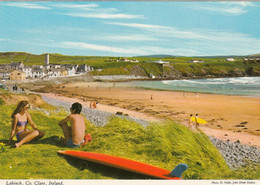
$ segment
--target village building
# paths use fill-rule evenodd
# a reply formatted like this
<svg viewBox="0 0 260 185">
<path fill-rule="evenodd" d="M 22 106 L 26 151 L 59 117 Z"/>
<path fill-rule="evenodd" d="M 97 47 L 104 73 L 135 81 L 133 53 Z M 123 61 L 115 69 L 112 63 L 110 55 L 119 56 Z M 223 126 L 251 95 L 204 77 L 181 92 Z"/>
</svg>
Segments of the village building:
<svg viewBox="0 0 260 185">
<path fill-rule="evenodd" d="M 77 74 L 84 74 L 90 71 L 93 71 L 94 69 L 86 64 L 80 64 L 82 65 L 78 65 L 77 70 Z"/>
<path fill-rule="evenodd" d="M 169 62 L 168 61 L 164 61 L 160 59 L 161 60 L 155 61 L 152 63 L 165 64 L 169 64 Z"/>
<path fill-rule="evenodd" d="M 60 69 L 60 76 L 68 76 L 68 72 L 65 68 L 61 68 L 63 69 Z"/>
<path fill-rule="evenodd" d="M 235 59 L 233 58 L 226 58 L 227 61 L 235 61 Z"/>
<path fill-rule="evenodd" d="M 56 68 L 45 71 L 45 75 L 43 76 L 53 77 L 57 77 L 61 76 L 60 70 L 61 71 L 60 69 L 54 69 Z"/>
<path fill-rule="evenodd" d="M 130 62 L 135 63 L 139 63 L 139 60 L 135 59 L 131 59 L 133 60 L 130 60 Z"/>
<path fill-rule="evenodd" d="M 191 60 L 187 62 L 191 63 L 204 63 L 204 61 L 202 60 Z"/>
<path fill-rule="evenodd" d="M 60 69 L 62 65 L 60 64 L 48 64 L 50 65 L 46 65 L 46 67 L 51 68 Z"/>
<path fill-rule="evenodd" d="M 26 78 L 26 73 L 22 71 L 18 70 L 14 70 L 14 71 L 10 73 L 10 80 L 25 80 Z"/>
<path fill-rule="evenodd" d="M 72 67 L 66 67 L 66 69 L 68 72 L 68 76 L 75 76 L 76 74 L 76 69 L 73 65 Z"/>
<path fill-rule="evenodd" d="M 43 70 L 44 69 L 32 69 L 32 77 L 35 78 L 44 78 L 46 76 Z"/>
<path fill-rule="evenodd" d="M 11 69 L 0 69 L 0 79 L 10 79 L 10 75 L 13 70 Z"/>
<path fill-rule="evenodd" d="M 11 62 L 10 66 L 11 68 L 16 70 L 19 69 L 23 69 L 24 68 L 24 64 L 22 62 L 14 63 L 16 62 Z"/>
<path fill-rule="evenodd" d="M 126 58 L 122 58 L 124 59 L 118 59 L 117 62 L 127 62 L 138 63 L 139 61 L 140 60 L 134 59 L 132 59 L 130 60 Z"/>
<path fill-rule="evenodd" d="M 24 66 L 25 67 L 21 70 L 26 73 L 26 78 L 29 78 L 27 77 L 32 78 L 33 77 L 32 70 L 34 69 L 30 66 L 26 66 L 28 65 Z"/>
</svg>

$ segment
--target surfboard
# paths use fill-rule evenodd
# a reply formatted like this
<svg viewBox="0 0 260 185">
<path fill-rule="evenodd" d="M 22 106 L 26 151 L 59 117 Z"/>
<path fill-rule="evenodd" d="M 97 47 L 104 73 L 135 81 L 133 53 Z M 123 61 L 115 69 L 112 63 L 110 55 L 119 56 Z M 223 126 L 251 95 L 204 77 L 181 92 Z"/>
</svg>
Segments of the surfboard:
<svg viewBox="0 0 260 185">
<path fill-rule="evenodd" d="M 181 180 L 181 176 L 184 171 L 187 170 L 188 166 L 186 164 L 182 163 L 176 166 L 174 170 L 172 172 L 161 168 L 157 167 L 144 163 L 120 157 L 105 154 L 89 152 L 77 151 L 58 151 L 58 153 L 77 158 L 105 165 L 112 167 L 121 169 L 145 175 L 162 179 Z"/>
<path fill-rule="evenodd" d="M 197 118 L 197 121 L 199 124 L 206 124 L 208 122 L 204 120 L 205 119 Z M 195 119 L 195 117 L 191 117 L 191 120 L 194 122 L 196 122 Z"/>
</svg>

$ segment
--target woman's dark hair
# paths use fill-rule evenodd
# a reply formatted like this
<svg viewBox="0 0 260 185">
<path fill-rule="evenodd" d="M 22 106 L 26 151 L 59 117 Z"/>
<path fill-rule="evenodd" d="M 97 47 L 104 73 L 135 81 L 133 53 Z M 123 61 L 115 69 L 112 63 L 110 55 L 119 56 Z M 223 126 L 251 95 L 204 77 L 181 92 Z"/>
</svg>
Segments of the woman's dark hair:
<svg viewBox="0 0 260 185">
<path fill-rule="evenodd" d="M 25 100 L 24 101 L 20 101 L 16 108 L 11 116 L 13 118 L 14 118 L 16 114 L 21 112 L 25 106 L 29 104 L 29 102 Z"/>
<path fill-rule="evenodd" d="M 73 103 L 71 107 L 71 110 L 73 110 L 75 114 L 80 114 L 82 109 L 82 105 L 80 103 L 76 102 L 77 103 Z"/>
</svg>

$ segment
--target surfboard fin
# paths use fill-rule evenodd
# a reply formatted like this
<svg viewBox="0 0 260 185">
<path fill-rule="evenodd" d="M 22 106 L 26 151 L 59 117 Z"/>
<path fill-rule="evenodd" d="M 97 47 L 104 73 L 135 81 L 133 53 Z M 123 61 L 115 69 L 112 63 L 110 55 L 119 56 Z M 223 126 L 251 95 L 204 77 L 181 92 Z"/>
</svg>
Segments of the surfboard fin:
<svg viewBox="0 0 260 185">
<path fill-rule="evenodd" d="M 177 177 L 182 178 L 182 173 L 188 169 L 188 165 L 184 163 L 181 163 L 177 165 L 170 173 L 170 175 Z"/>
</svg>

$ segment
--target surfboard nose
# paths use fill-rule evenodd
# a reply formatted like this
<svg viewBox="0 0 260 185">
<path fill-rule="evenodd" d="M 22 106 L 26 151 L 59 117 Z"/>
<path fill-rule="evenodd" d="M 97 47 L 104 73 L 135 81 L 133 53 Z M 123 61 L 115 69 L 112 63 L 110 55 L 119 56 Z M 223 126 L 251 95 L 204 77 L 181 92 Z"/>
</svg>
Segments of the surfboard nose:
<svg viewBox="0 0 260 185">
<path fill-rule="evenodd" d="M 170 175 L 177 177 L 182 178 L 182 173 L 188 169 L 188 165 L 184 163 L 181 163 L 177 165 L 170 173 Z"/>
</svg>

